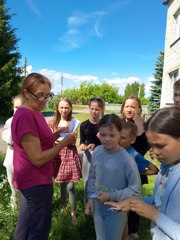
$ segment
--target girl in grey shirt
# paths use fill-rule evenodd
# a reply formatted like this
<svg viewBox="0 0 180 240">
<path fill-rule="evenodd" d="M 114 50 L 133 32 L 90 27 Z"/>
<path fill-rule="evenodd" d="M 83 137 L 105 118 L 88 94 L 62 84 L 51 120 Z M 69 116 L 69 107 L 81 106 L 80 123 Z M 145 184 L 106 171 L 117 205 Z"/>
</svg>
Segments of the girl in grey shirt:
<svg viewBox="0 0 180 240">
<path fill-rule="evenodd" d="M 122 127 L 121 120 L 116 114 L 107 114 L 102 117 L 99 124 L 99 138 L 102 144 L 94 149 L 92 157 L 92 161 L 89 174 L 87 187 L 88 199 L 85 211 L 86 214 L 93 214 L 96 234 L 96 240 L 117 240 L 121 239 L 127 216 L 127 212 L 119 212 L 115 214 L 109 209 L 109 207 L 104 205 L 104 202 L 111 201 L 120 201 L 131 196 L 136 196 L 140 194 L 140 179 L 137 166 L 132 157 L 128 154 L 126 150 L 119 145 L 119 141 Z"/>
</svg>

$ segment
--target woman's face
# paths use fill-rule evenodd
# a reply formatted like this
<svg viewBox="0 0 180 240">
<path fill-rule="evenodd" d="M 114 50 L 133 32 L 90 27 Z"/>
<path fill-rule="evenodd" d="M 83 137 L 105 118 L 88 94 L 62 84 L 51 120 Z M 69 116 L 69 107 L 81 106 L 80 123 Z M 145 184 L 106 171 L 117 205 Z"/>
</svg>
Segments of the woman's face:
<svg viewBox="0 0 180 240">
<path fill-rule="evenodd" d="M 100 108 L 97 102 L 93 102 L 93 100 L 90 104 L 89 109 L 90 115 L 92 119 L 100 119 L 101 117 L 102 112 L 102 108 Z"/>
<path fill-rule="evenodd" d="M 158 160 L 162 163 L 168 164 L 175 163 L 179 161 L 180 161 L 180 138 L 174 138 L 169 135 L 165 134 L 160 134 L 149 130 L 146 133 L 148 140 L 152 147 L 153 152 L 156 156 Z"/>
<path fill-rule="evenodd" d="M 58 110 L 61 115 L 61 117 L 64 117 L 62 118 L 67 119 L 69 114 L 72 110 L 72 109 L 68 102 L 62 100 L 62 101 L 59 102 L 58 106 Z"/>
<path fill-rule="evenodd" d="M 137 99 L 127 99 L 124 105 L 123 112 L 124 117 L 127 119 L 131 120 L 135 117 L 136 113 L 138 116 L 141 112 L 141 109 L 139 107 L 139 103 L 135 100 Z"/>
<path fill-rule="evenodd" d="M 26 92 L 25 94 L 28 100 L 27 101 L 28 106 L 35 111 L 41 112 L 45 107 L 50 97 L 50 91 L 51 89 L 49 85 L 47 84 L 39 84 L 36 86 L 36 90 L 32 91 L 26 90 Z"/>
</svg>

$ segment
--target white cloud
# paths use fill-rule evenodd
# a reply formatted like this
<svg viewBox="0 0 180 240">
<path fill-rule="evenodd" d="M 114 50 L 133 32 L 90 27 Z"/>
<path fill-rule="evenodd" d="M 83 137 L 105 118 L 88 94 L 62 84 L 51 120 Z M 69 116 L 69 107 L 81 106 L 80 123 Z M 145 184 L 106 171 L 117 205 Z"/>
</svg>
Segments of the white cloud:
<svg viewBox="0 0 180 240">
<path fill-rule="evenodd" d="M 29 5 L 31 9 L 35 14 L 36 15 L 40 18 L 41 18 L 41 14 L 39 10 L 35 4 L 32 0 L 28 0 L 28 5 Z"/>
<path fill-rule="evenodd" d="M 111 74 L 113 75 L 117 75 L 117 72 L 112 72 Z"/>
<path fill-rule="evenodd" d="M 81 75 L 66 73 L 58 72 L 54 70 L 44 69 L 43 69 L 38 72 L 49 78 L 52 84 L 52 91 L 56 94 L 60 92 L 61 90 L 61 81 L 63 81 L 63 90 L 67 89 L 68 88 L 79 87 L 79 86 L 82 82 L 87 81 L 89 82 L 94 81 L 92 82 L 98 84 L 100 83 L 97 76 L 89 75 Z M 63 75 L 63 80 L 62 78 Z"/>
<path fill-rule="evenodd" d="M 103 17 L 107 16 L 120 9 L 121 7 L 129 2 L 129 0 L 125 0 L 123 1 L 118 1 L 98 11 L 91 12 L 87 13 L 80 11 L 75 11 L 72 15 L 67 18 L 67 29 L 62 36 L 59 36 L 57 49 L 62 52 L 70 51 L 70 50 L 81 47 L 89 41 L 95 36 L 99 38 L 103 38 L 103 34 L 101 30 L 100 24 L 103 18 Z"/>
<path fill-rule="evenodd" d="M 150 92 L 153 79 L 154 80 L 156 79 L 152 76 L 148 78 L 145 85 L 145 96 L 148 97 L 150 96 Z"/>
<path fill-rule="evenodd" d="M 125 78 L 116 77 L 112 78 L 105 78 L 101 79 L 97 76 L 91 75 L 92 74 L 86 75 L 81 75 L 62 72 L 49 69 L 41 69 L 40 71 L 36 71 L 44 75 L 49 78 L 52 84 L 52 91 L 56 94 L 60 93 L 61 91 L 61 84 L 63 80 L 63 91 L 64 90 L 68 88 L 75 88 L 79 87 L 81 83 L 85 81 L 89 82 L 93 82 L 95 84 L 101 84 L 104 82 L 108 83 L 110 85 L 115 86 L 119 88 L 119 92 L 122 96 L 124 93 L 124 91 L 127 85 L 127 84 L 131 84 L 135 82 L 137 82 L 141 84 L 144 83 L 145 85 L 145 95 L 147 98 L 150 94 L 150 90 L 151 82 L 154 78 L 153 77 L 149 77 L 146 81 L 142 81 L 142 79 L 138 77 L 132 76 Z M 28 66 L 27 69 L 29 69 L 28 73 L 32 72 L 32 66 Z M 63 79 L 62 78 L 63 75 Z"/>
<path fill-rule="evenodd" d="M 113 85 L 119 88 L 119 92 L 122 96 L 124 93 L 124 91 L 127 85 L 127 84 L 131 84 L 135 82 L 139 82 L 140 84 L 141 80 L 141 79 L 137 77 L 130 77 L 124 78 L 120 78 L 114 77 L 116 78 L 108 79 L 104 79 L 104 81 L 111 85 Z"/>
<path fill-rule="evenodd" d="M 32 71 L 32 67 L 33 66 L 29 65 L 26 67 L 26 70 L 27 74 L 31 73 Z"/>
<path fill-rule="evenodd" d="M 87 23 L 87 16 L 80 12 L 75 12 L 74 14 L 67 19 L 67 22 L 69 27 L 76 26 L 78 27 Z"/>
<path fill-rule="evenodd" d="M 94 29 L 97 36 L 101 38 L 103 36 L 99 29 L 99 22 L 98 19 L 94 26 Z"/>
</svg>

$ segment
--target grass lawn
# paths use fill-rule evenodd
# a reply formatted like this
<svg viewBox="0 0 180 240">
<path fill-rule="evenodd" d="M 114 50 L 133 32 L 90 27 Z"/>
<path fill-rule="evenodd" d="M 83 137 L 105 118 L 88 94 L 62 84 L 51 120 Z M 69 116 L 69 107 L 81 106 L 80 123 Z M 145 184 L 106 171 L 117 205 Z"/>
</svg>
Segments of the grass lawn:
<svg viewBox="0 0 180 240">
<path fill-rule="evenodd" d="M 54 184 L 53 210 L 52 225 L 49 240 L 84 240 L 82 239 L 91 240 L 95 240 L 94 226 L 92 217 L 84 215 L 84 197 L 83 184 L 82 180 L 76 184 L 77 210 L 77 214 L 78 222 L 75 226 L 70 223 L 70 206 L 68 205 L 66 212 L 62 213 L 59 207 L 60 193 L 59 184 Z M 5 169 L 3 165 L 3 160 L 4 156 L 0 153 L 0 217 L 0 240 L 11 240 L 13 235 L 14 230 L 17 219 L 18 211 L 12 211 L 9 206 L 10 190 L 6 177 Z M 142 217 L 140 221 L 139 232 L 139 239 L 142 240 L 146 239 L 147 240 L 151 239 L 149 232 L 149 226 L 150 222 Z M 146 195 L 151 195 L 152 193 L 155 177 L 149 177 L 149 184 L 143 186 L 142 193 Z M 79 113 L 74 114 L 74 117 L 80 120 L 81 122 L 88 118 L 89 116 L 88 112 L 83 110 Z M 74 109 L 74 113 L 75 112 L 80 109 Z M 146 158 L 149 158 L 148 154 Z"/>
</svg>

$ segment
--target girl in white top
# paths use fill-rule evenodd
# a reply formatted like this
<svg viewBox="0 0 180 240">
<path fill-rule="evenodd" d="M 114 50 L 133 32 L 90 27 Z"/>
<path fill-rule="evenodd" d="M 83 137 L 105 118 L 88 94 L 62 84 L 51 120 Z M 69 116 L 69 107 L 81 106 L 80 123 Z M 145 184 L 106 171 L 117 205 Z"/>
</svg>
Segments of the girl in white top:
<svg viewBox="0 0 180 240">
<path fill-rule="evenodd" d="M 13 147 L 11 131 L 11 124 L 13 117 L 13 116 L 7 120 L 4 126 L 2 134 L 2 138 L 7 144 L 7 148 L 5 157 L 3 165 L 6 167 L 7 178 L 10 186 L 11 191 L 10 204 L 11 208 L 13 209 L 17 207 L 18 199 L 18 190 L 14 188 L 12 183 L 13 181 L 13 175 L 14 171 L 13 164 Z M 12 100 L 12 101 L 14 112 L 21 106 L 22 102 L 22 100 L 21 95 L 16 95 Z"/>
</svg>

